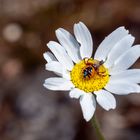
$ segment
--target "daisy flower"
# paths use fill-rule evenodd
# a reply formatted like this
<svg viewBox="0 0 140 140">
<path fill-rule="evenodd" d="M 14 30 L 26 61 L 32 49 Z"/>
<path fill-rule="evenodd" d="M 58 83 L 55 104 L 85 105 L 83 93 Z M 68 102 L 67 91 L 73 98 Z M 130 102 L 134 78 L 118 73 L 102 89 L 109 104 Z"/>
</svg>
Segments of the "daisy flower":
<svg viewBox="0 0 140 140">
<path fill-rule="evenodd" d="M 56 29 L 56 34 L 57 38 L 60 43 L 54 41 L 50 41 L 47 45 L 51 52 L 44 53 L 44 57 L 47 62 L 46 66 L 46 70 L 54 72 L 58 76 L 46 79 L 44 85 L 47 89 L 52 90 L 70 91 L 68 95 L 72 98 L 80 99 L 80 103 L 84 119 L 88 121 L 93 117 L 96 107 L 96 102 L 103 108 L 106 110 L 115 109 L 116 107 L 116 101 L 113 94 L 122 95 L 126 95 L 130 93 L 140 93 L 140 86 L 137 84 L 140 83 L 140 69 L 127 69 L 132 66 L 139 57 L 140 55 L 140 45 L 136 45 L 132 46 L 134 42 L 134 37 L 123 27 L 119 27 L 105 38 L 101 43 L 97 49 L 95 53 L 94 57 L 92 57 L 93 49 L 93 43 L 91 35 L 88 29 L 83 22 L 79 22 L 78 24 L 74 24 L 74 36 L 67 31 L 62 28 Z"/>
</svg>

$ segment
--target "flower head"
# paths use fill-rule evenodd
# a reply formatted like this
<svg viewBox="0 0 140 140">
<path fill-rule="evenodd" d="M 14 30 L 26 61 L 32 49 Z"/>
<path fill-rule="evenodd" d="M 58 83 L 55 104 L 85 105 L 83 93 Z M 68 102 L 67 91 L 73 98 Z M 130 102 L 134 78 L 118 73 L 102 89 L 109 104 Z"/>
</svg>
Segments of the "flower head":
<svg viewBox="0 0 140 140">
<path fill-rule="evenodd" d="M 59 40 L 60 44 L 51 40 L 47 45 L 52 52 L 48 52 L 44 53 L 44 57 L 48 63 L 46 65 L 46 70 L 54 72 L 59 77 L 54 77 L 46 79 L 44 85 L 47 89 L 54 90 L 66 90 L 70 91 L 69 95 L 72 98 L 80 99 L 80 103 L 82 110 L 84 118 L 87 122 L 91 119 L 94 114 L 96 107 L 96 101 L 102 107 L 106 110 L 115 109 L 116 107 L 116 101 L 113 94 L 122 95 L 126 95 L 130 93 L 140 93 L 140 86 L 137 84 L 140 83 L 140 69 L 127 69 L 131 67 L 140 56 L 140 45 L 132 46 L 134 42 L 134 37 L 128 33 L 128 31 L 123 27 L 118 28 L 110 34 L 102 41 L 97 50 L 93 58 L 92 57 L 93 47 L 93 43 L 91 35 L 87 27 L 81 22 L 77 23 L 79 24 L 74 24 L 74 37 L 67 31 L 61 28 L 57 29 L 56 32 L 57 39 Z"/>
</svg>

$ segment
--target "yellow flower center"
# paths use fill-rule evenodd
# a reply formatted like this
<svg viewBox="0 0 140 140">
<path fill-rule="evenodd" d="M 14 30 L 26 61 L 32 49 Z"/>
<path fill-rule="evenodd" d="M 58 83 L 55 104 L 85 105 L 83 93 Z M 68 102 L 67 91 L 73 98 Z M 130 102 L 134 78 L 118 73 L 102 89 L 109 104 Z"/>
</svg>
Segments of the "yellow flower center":
<svg viewBox="0 0 140 140">
<path fill-rule="evenodd" d="M 102 61 L 98 61 L 91 58 L 90 59 L 86 58 L 85 59 L 76 64 L 75 65 L 72 70 L 70 74 L 71 75 L 71 79 L 72 83 L 76 86 L 75 87 L 80 89 L 86 92 L 92 92 L 97 91 L 105 87 L 106 83 L 107 84 L 109 80 L 109 74 L 108 69 L 104 66 Z"/>
</svg>

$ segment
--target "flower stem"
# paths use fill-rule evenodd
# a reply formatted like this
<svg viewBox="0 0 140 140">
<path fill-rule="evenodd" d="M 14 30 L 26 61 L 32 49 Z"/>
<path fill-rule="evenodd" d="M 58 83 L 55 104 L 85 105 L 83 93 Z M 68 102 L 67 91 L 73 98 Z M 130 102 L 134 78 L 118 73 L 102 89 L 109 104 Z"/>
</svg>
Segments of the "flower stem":
<svg viewBox="0 0 140 140">
<path fill-rule="evenodd" d="M 92 123 L 93 128 L 94 127 L 98 140 L 105 140 L 105 139 L 102 133 L 101 132 L 98 122 L 95 116 L 96 115 L 94 115 L 91 121 Z"/>
</svg>

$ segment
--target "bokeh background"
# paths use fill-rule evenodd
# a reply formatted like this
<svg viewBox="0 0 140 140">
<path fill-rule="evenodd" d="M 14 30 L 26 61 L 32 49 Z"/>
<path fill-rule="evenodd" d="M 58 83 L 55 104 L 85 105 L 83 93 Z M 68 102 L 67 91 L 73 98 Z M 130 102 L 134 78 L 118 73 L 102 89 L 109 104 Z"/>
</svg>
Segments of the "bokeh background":
<svg viewBox="0 0 140 140">
<path fill-rule="evenodd" d="M 94 40 L 94 47 L 95 49 L 104 38 L 108 34 L 118 27 L 123 25 L 130 30 L 130 33 L 136 37 L 135 44 L 140 43 L 140 0 L 0 0 L 0 140 L 79 140 L 96 140 L 96 137 L 90 123 L 86 123 L 83 118 L 78 100 L 71 100 L 68 95 L 68 92 L 55 92 L 46 90 L 43 85 L 45 78 L 52 76 L 54 74 L 45 71 L 45 61 L 42 55 L 47 50 L 46 43 L 50 40 L 56 40 L 55 31 L 57 28 L 62 27 L 68 30 L 72 33 L 74 23 L 82 21 L 87 25 L 91 32 Z M 117 100 L 117 108 L 108 112 L 103 110 L 100 106 L 97 107 L 96 113 L 106 140 L 140 140 L 140 94 L 134 94 L 126 96 L 116 96 Z M 140 61 L 138 60 L 134 67 L 140 68 Z"/>
</svg>

